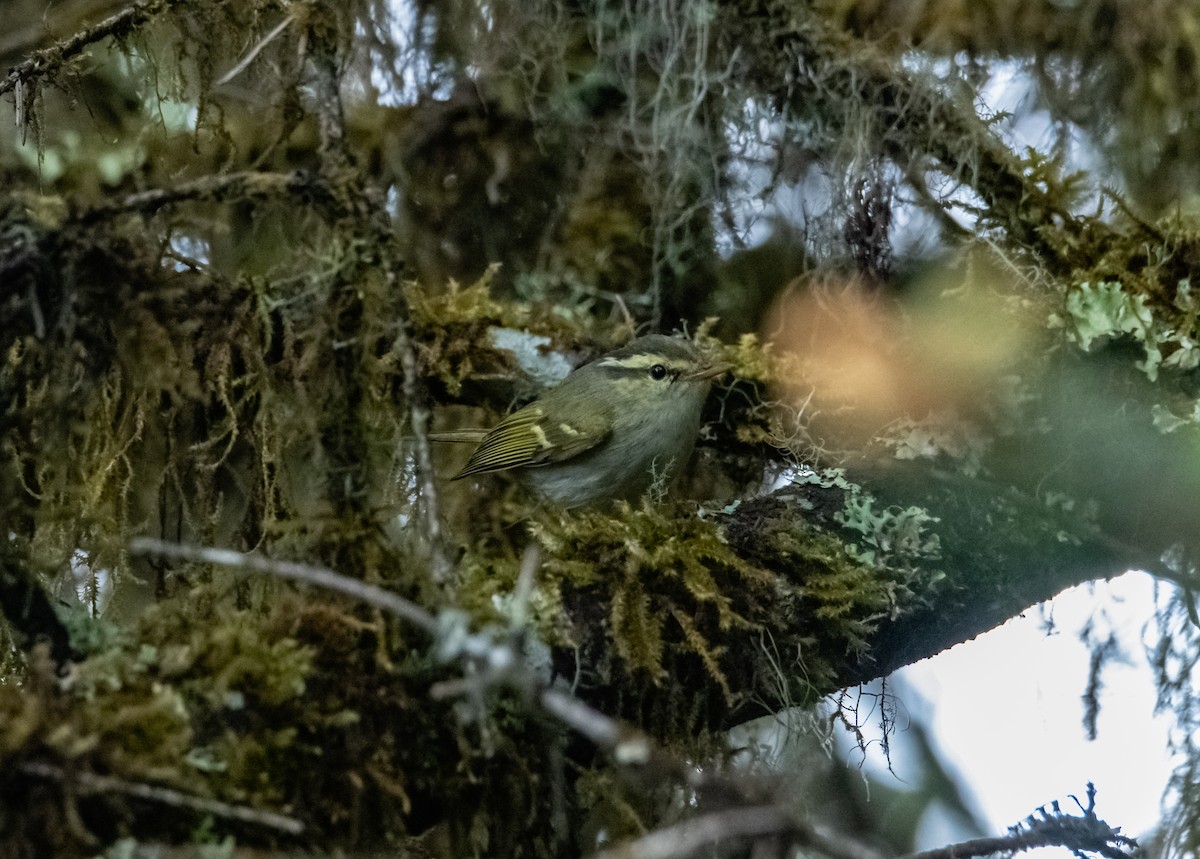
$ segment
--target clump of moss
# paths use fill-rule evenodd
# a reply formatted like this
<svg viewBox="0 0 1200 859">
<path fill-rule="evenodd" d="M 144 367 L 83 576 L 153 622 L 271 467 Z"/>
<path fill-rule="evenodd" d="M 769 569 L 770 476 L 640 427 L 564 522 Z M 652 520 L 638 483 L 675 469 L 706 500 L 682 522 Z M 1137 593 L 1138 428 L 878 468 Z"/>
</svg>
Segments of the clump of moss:
<svg viewBox="0 0 1200 859">
<path fill-rule="evenodd" d="M 732 546 L 751 562 L 759 559 L 779 576 L 790 596 L 788 629 L 796 630 L 790 640 L 772 642 L 772 648 L 783 655 L 771 658 L 782 665 L 788 652 L 795 654 L 793 668 L 803 674 L 802 684 L 788 677 L 787 695 L 810 699 L 839 688 L 839 669 L 867 655 L 873 634 L 883 620 L 892 620 L 919 606 L 919 595 L 942 578 L 939 539 L 932 526 L 938 519 L 920 507 L 885 506 L 836 469 L 795 481 L 790 489 L 748 501 L 729 511 L 725 532 Z"/>
<path fill-rule="evenodd" d="M 742 696 L 729 681 L 738 671 L 737 639 L 749 637 L 759 628 L 776 598 L 774 577 L 735 555 L 715 523 L 677 505 L 644 503 L 640 507 L 622 503 L 612 509 L 560 513 L 544 512 L 529 525 L 529 534 L 541 548 L 541 569 L 532 602 L 532 618 L 542 639 L 558 647 L 589 650 L 579 660 L 590 672 L 626 674 L 633 685 L 647 691 L 681 688 L 683 676 L 697 681 L 701 696 L 714 690 L 729 708 Z M 503 558 L 468 561 L 463 589 L 476 610 L 495 618 L 517 576 L 517 561 Z"/>
<path fill-rule="evenodd" d="M 518 368 L 510 351 L 499 346 L 493 329 L 525 330 L 549 337 L 551 342 L 576 343 L 586 331 L 589 317 L 585 306 L 573 307 L 568 301 L 550 309 L 542 304 L 495 298 L 493 282 L 499 267 L 494 264 L 474 283 L 465 286 L 451 279 L 444 289 L 431 289 L 425 284 L 410 283 L 406 289 L 414 333 L 427 383 L 443 386 L 450 398 L 462 397 L 464 384 L 494 380 L 500 375 L 512 376 Z M 532 284 L 533 280 L 526 277 L 525 284 Z"/>
<path fill-rule="evenodd" d="M 292 813 L 304 820 L 312 839 L 331 834 L 345 838 L 370 815 L 370 840 L 402 834 L 416 794 L 447 790 L 440 777 L 455 768 L 462 754 L 454 728 L 425 698 L 423 668 L 403 673 L 378 658 L 387 630 L 343 610 L 272 590 L 257 606 L 235 607 L 229 579 L 164 600 L 145 615 L 137 628 L 82 661 L 60 679 L 48 659 L 32 660 L 21 685 L 0 683 L 0 790 L 16 784 L 22 763 L 36 761 L 75 771 L 115 777 L 129 783 L 161 786 L 246 807 Z M 87 846 L 121 836 L 122 796 L 93 797 L 77 840 Z M 139 819 L 137 837 L 188 841 L 202 815 L 185 812 Z M 234 834 L 253 843 L 278 834 L 216 817 L 208 826 L 215 833 Z M 74 800 L 53 790 L 28 815 L 39 820 L 55 816 Z M 414 742 L 400 741 L 383 725 L 405 723 Z M 56 855 L 74 855 L 81 845 L 55 842 Z M 437 776 L 420 772 L 440 760 Z"/>
<path fill-rule="evenodd" d="M 475 283 L 463 286 L 452 279 L 444 290 L 431 290 L 418 283 L 411 283 L 406 290 L 415 335 L 422 351 L 422 362 L 425 367 L 435 371 L 438 379 L 452 396 L 461 395 L 463 381 L 487 368 L 481 359 L 480 345 L 487 343 L 486 330 L 491 326 L 511 323 L 505 304 L 492 298 L 489 285 L 498 268 L 492 265 Z M 492 355 L 490 359 L 495 362 L 498 356 Z"/>
<path fill-rule="evenodd" d="M 644 503 L 639 508 L 621 504 L 616 517 L 599 510 L 537 521 L 533 527 L 534 538 L 545 548 L 547 572 L 577 594 L 588 591 L 590 599 L 602 594 L 608 607 L 606 620 L 615 652 L 628 670 L 658 684 L 670 677 L 672 665 L 680 659 L 696 659 L 730 705 L 735 701 L 725 665 L 728 638 L 759 628 L 764 619 L 764 610 L 776 596 L 774 576 L 740 559 L 725 542 L 716 524 L 673 506 Z"/>
<path fill-rule="evenodd" d="M 725 724 L 750 710 L 811 701 L 838 687 L 839 670 L 863 657 L 879 624 L 911 609 L 917 601 L 915 579 L 935 571 L 939 552 L 931 516 L 918 508 L 882 508 L 844 479 L 839 487 L 824 486 L 817 495 L 834 506 L 817 511 L 802 497 L 804 489 L 734 505 L 719 513 L 703 513 L 684 503 L 619 504 L 611 509 L 537 513 L 526 527 L 543 558 L 527 615 L 539 637 L 557 651 L 556 667 L 581 685 L 605 690 L 599 706 L 656 729 L 666 741 L 692 736 L 697 728 Z M 488 537 L 464 557 L 461 591 L 465 606 L 482 623 L 504 623 L 520 565 L 518 553 Z"/>
<path fill-rule="evenodd" d="M 691 737 L 698 726 L 719 722 L 757 692 L 754 678 L 762 674 L 761 642 L 765 629 L 783 628 L 795 595 L 787 584 L 732 551 L 715 519 L 698 515 L 694 505 L 644 502 L 639 507 L 621 503 L 613 509 L 538 513 L 528 526 L 530 537 L 540 547 L 542 560 L 530 614 L 539 635 L 559 651 L 558 668 L 565 672 L 584 672 L 577 677 L 583 689 L 597 682 L 621 700 L 599 702 L 611 711 L 658 730 L 664 739 Z M 477 616 L 496 621 L 516 580 L 519 562 L 489 546 L 468 558 L 462 591 Z M 651 711 L 665 718 L 647 718 Z"/>
</svg>

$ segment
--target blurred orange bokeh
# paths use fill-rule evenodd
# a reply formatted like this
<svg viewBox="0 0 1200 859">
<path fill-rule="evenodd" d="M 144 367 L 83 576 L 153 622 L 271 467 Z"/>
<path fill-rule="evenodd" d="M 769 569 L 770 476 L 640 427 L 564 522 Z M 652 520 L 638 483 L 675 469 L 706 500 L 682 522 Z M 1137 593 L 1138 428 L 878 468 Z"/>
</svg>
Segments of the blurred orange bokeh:
<svg viewBox="0 0 1200 859">
<path fill-rule="evenodd" d="M 1028 353 L 1035 330 L 1012 297 L 975 280 L 949 284 L 944 280 L 926 285 L 902 299 L 850 281 L 790 287 L 775 305 L 765 335 L 796 369 L 796 378 L 785 383 L 778 396 L 796 405 L 810 398 L 817 414 L 851 435 L 874 435 L 892 422 L 906 418 L 920 420 L 933 413 L 977 418 L 987 414 L 992 392 L 1001 377 L 1015 372 L 1023 355 Z"/>
</svg>

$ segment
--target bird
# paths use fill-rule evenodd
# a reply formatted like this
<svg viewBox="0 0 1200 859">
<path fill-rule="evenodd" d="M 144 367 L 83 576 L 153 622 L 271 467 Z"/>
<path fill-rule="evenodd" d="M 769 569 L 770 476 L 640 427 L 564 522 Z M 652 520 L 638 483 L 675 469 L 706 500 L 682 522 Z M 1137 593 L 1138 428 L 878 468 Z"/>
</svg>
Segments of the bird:
<svg viewBox="0 0 1200 859">
<path fill-rule="evenodd" d="M 510 471 L 551 504 L 571 508 L 617 500 L 635 500 L 654 487 L 668 488 L 685 469 L 698 435 L 701 412 L 713 380 L 733 365 L 712 362 L 689 341 L 665 335 L 645 335 L 574 370 L 560 383 L 489 430 L 471 429 L 429 434 L 432 441 L 478 442 L 466 465 L 450 479 L 457 480 L 491 472 Z"/>
</svg>

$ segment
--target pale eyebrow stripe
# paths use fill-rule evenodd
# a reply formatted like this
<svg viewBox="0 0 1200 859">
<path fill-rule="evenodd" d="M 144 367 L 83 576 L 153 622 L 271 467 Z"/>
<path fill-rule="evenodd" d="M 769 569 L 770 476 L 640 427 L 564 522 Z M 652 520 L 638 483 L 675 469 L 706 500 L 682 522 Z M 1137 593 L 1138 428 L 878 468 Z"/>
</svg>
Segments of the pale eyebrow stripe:
<svg viewBox="0 0 1200 859">
<path fill-rule="evenodd" d="M 597 362 L 595 366 L 607 369 L 630 371 L 638 371 L 648 369 L 655 365 L 660 364 L 670 370 L 677 372 L 687 368 L 688 363 L 674 358 L 644 354 L 620 357 L 607 357 Z"/>
</svg>

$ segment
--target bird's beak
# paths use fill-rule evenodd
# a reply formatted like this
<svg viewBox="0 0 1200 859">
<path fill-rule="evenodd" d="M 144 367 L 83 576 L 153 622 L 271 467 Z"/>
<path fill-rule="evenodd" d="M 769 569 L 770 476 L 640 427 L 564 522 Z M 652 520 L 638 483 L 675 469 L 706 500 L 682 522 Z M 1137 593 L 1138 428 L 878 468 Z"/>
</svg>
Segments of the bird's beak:
<svg viewBox="0 0 1200 859">
<path fill-rule="evenodd" d="M 728 363 L 718 363 L 720 364 L 711 365 L 695 372 L 689 374 L 683 377 L 686 381 L 699 381 L 708 380 L 723 374 L 732 369 L 735 365 Z"/>
</svg>

